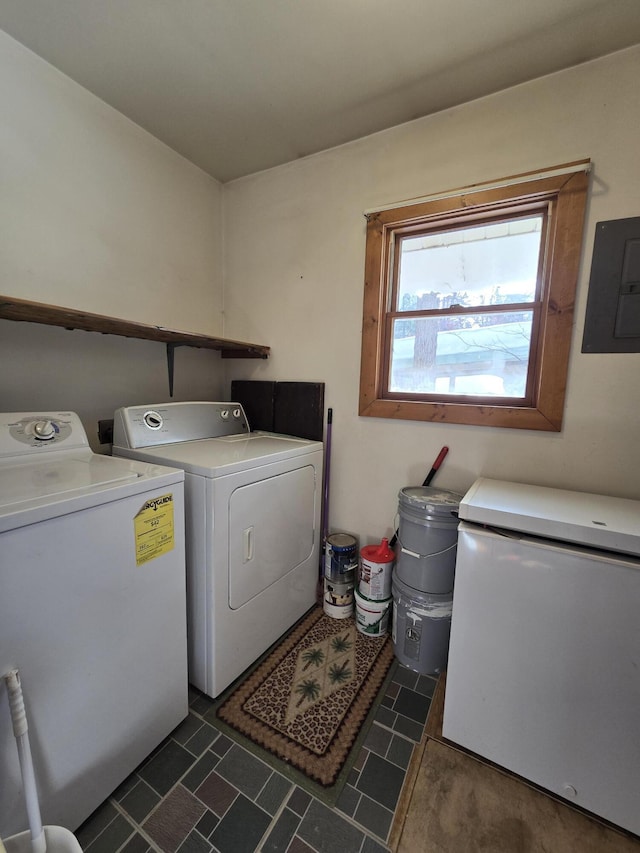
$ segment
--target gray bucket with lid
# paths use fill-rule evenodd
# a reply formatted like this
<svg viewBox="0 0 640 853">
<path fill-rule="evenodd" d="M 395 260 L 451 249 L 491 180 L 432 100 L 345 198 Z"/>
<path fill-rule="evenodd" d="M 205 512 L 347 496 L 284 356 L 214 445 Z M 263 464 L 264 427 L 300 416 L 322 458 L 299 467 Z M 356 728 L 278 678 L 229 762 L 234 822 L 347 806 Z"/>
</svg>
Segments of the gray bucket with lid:
<svg viewBox="0 0 640 853">
<path fill-rule="evenodd" d="M 446 669 L 449 647 L 453 601 L 453 592 L 442 595 L 433 594 L 413 589 L 394 576 L 392 582 L 393 604 L 392 635 L 395 656 L 402 665 L 423 675 L 437 674 Z"/>
<path fill-rule="evenodd" d="M 413 589 L 439 594 L 450 592 L 453 588 L 454 580 L 458 530 L 458 510 L 462 495 L 443 489 L 422 486 L 403 488 L 399 493 L 398 553 L 395 572 L 398 579 Z"/>
</svg>

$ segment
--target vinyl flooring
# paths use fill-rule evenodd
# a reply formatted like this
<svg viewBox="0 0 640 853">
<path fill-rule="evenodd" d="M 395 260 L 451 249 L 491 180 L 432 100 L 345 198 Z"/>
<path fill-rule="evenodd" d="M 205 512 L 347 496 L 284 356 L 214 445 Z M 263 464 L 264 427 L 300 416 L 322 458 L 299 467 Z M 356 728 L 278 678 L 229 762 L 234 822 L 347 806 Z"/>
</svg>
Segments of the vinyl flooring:
<svg viewBox="0 0 640 853">
<path fill-rule="evenodd" d="M 281 772 L 255 748 L 250 751 L 222 730 L 215 716 L 214 702 L 197 690 L 191 689 L 189 716 L 75 833 L 85 853 L 178 853 L 255 853 L 377 853 L 388 850 L 396 813 L 414 755 L 419 749 L 437 680 L 410 671 L 395 661 L 384 695 L 345 784 L 334 805 L 329 805 Z"/>
</svg>

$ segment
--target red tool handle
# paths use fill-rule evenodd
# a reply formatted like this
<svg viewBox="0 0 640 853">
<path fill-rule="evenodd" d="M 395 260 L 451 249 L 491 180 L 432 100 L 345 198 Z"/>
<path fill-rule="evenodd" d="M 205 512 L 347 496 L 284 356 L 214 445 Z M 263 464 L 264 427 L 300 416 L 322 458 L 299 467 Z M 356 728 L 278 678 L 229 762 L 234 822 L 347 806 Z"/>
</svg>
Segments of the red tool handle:
<svg viewBox="0 0 640 853">
<path fill-rule="evenodd" d="M 444 460 L 448 452 L 449 448 L 445 445 L 441 450 L 433 464 L 431 469 L 423 483 L 423 486 L 428 486 L 433 478 L 435 474 Z"/>
</svg>

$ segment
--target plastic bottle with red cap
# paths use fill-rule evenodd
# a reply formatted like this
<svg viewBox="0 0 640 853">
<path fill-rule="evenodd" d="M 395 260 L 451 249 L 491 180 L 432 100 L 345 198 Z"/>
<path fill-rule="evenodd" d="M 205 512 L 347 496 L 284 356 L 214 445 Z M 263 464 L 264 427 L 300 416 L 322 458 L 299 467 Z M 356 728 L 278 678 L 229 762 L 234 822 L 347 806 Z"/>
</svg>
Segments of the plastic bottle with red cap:
<svg viewBox="0 0 640 853">
<path fill-rule="evenodd" d="M 359 591 L 362 596 L 374 601 L 388 599 L 391 595 L 392 568 L 395 561 L 395 554 L 389 545 L 388 538 L 382 538 L 380 544 L 364 546 L 361 550 L 361 559 Z"/>
</svg>

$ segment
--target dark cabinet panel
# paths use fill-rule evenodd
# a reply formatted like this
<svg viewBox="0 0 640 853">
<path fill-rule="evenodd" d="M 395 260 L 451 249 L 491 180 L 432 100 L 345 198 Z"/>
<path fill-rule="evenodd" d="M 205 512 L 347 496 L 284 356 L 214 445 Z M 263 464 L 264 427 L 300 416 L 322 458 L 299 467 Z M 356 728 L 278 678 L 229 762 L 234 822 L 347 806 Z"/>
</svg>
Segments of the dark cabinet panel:
<svg viewBox="0 0 640 853">
<path fill-rule="evenodd" d="M 282 382 L 251 380 L 233 380 L 231 386 L 231 400 L 241 403 L 246 412 L 251 430 L 266 430 L 306 439 L 322 441 L 324 421 L 324 383 L 298 382 Z"/>
</svg>

